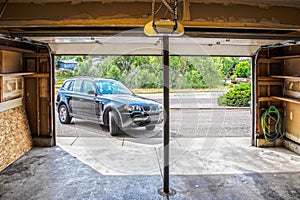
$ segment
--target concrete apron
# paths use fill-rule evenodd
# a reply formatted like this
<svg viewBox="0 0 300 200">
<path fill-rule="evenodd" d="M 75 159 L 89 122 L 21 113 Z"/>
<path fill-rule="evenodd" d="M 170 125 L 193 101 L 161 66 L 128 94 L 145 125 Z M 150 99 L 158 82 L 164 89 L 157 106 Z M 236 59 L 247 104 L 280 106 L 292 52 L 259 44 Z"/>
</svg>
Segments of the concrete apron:
<svg viewBox="0 0 300 200">
<path fill-rule="evenodd" d="M 95 138 L 89 137 L 71 138 L 58 138 L 59 147 L 47 148 L 35 148 L 22 157 L 17 161 L 0 173 L 0 199 L 108 199 L 167 199 L 159 195 L 156 190 L 162 186 L 162 179 L 160 173 L 160 166 L 162 162 L 161 151 L 161 139 L 149 138 Z M 300 199 L 300 156 L 281 148 L 270 148 L 266 149 L 256 148 L 249 145 L 250 138 L 180 138 L 171 140 L 171 179 L 170 184 L 178 193 L 168 199 L 251 199 L 255 200 L 262 199 Z"/>
<path fill-rule="evenodd" d="M 232 137 L 228 138 L 181 138 L 171 139 L 170 152 L 170 173 L 174 175 L 193 175 L 216 174 L 225 174 L 260 173 L 287 172 L 291 172 L 300 171 L 300 156 L 293 153 L 283 148 L 258 148 L 250 146 L 250 138 L 246 137 Z M 59 146 L 76 158 L 85 163 L 103 175 L 160 175 L 163 163 L 162 138 L 122 138 L 108 137 L 104 138 L 78 137 L 61 137 L 57 139 Z"/>
</svg>

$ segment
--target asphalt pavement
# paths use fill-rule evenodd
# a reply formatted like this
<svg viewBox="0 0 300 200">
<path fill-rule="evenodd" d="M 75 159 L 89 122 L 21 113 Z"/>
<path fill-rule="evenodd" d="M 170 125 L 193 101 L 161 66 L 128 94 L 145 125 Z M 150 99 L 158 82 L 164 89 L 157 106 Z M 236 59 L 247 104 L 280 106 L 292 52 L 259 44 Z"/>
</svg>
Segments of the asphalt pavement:
<svg viewBox="0 0 300 200">
<path fill-rule="evenodd" d="M 188 108 L 199 109 L 209 109 L 213 108 L 217 109 L 224 108 L 226 107 L 220 106 L 219 106 L 217 102 L 218 97 L 224 94 L 226 92 L 205 92 L 185 93 L 176 93 L 172 92 L 174 93 L 170 93 L 170 108 L 184 109 Z M 164 102 L 163 101 L 163 94 L 159 93 L 157 94 L 142 94 L 138 95 L 141 96 L 149 98 L 155 100 L 160 103 Z"/>
<path fill-rule="evenodd" d="M 170 117 L 171 137 L 182 138 L 213 137 L 250 137 L 251 123 L 251 114 L 249 108 L 234 108 L 218 106 L 217 101 L 218 97 L 224 93 L 221 92 L 204 92 L 200 93 L 170 93 L 170 108 L 171 106 Z M 99 126 L 99 124 L 77 119 L 73 119 L 71 124 L 67 125 L 61 125 L 56 116 L 57 126 L 57 137 L 110 137 L 107 129 Z M 159 124 L 153 131 L 147 131 L 143 128 L 124 130 L 125 134 L 120 135 L 119 137 L 148 137 L 157 138 L 162 137 L 163 124 Z M 153 99 L 161 103 L 163 98 L 162 94 L 146 94 L 141 96 Z"/>
</svg>

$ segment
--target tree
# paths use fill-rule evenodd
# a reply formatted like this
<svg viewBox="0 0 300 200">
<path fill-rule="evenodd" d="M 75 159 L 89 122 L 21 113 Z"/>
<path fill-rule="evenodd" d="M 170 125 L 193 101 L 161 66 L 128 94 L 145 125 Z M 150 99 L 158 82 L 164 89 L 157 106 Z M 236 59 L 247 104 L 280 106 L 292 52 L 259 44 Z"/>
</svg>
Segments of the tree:
<svg viewBox="0 0 300 200">
<path fill-rule="evenodd" d="M 172 56 L 171 55 L 169 64 L 170 66 L 170 77 L 171 87 L 173 88 L 177 88 L 179 83 L 178 84 L 179 78 L 179 77 L 183 75 L 184 77 L 186 74 L 186 73 L 188 66 L 188 57 L 180 56 Z"/>
<path fill-rule="evenodd" d="M 80 67 L 75 71 L 75 75 L 108 78 L 114 78 L 118 79 L 128 86 L 133 88 L 140 87 L 154 87 L 154 88 L 162 86 L 162 56 L 107 56 L 102 63 L 96 66 L 92 62 L 92 56 L 71 56 L 65 58 L 72 59 L 76 58 Z M 221 83 L 221 79 L 224 78 L 229 77 L 229 70 L 232 64 L 236 62 L 237 58 L 225 57 L 208 57 L 170 56 L 170 84 L 172 88 L 212 88 L 217 86 Z"/>
<path fill-rule="evenodd" d="M 108 70 L 107 74 L 107 78 L 109 78 L 120 79 L 121 77 L 121 70 L 115 65 L 114 65 Z"/>
<path fill-rule="evenodd" d="M 224 79 L 229 78 L 230 78 L 231 74 L 230 73 L 231 66 L 232 68 L 236 62 L 237 63 L 239 62 L 239 58 L 237 57 L 211 57 L 212 61 L 217 67 L 219 71 L 223 77 Z"/>
<path fill-rule="evenodd" d="M 186 76 L 187 78 L 187 80 L 191 88 L 206 88 L 208 87 L 200 73 L 196 70 L 194 69 L 192 70 L 187 72 Z"/>
<path fill-rule="evenodd" d="M 213 88 L 219 85 L 220 85 L 221 79 L 221 75 L 217 68 L 212 61 L 210 57 L 193 57 L 189 58 L 189 69 L 188 71 L 190 76 L 193 76 L 190 74 L 194 74 L 192 75 L 197 77 L 196 78 L 188 79 L 189 83 L 195 87 L 197 84 L 199 88 Z M 195 83 L 195 81 L 197 81 L 200 83 Z M 198 74 L 194 71 L 198 71 Z"/>
<path fill-rule="evenodd" d="M 84 62 L 80 63 L 79 64 L 78 72 L 77 69 L 75 72 L 77 73 L 74 75 L 81 76 L 91 76 L 95 77 L 95 75 L 96 73 L 91 70 L 92 68 L 92 61 L 91 57 L 87 57 L 89 58 Z"/>
<path fill-rule="evenodd" d="M 240 78 L 247 78 L 251 75 L 250 60 L 248 59 L 238 63 L 235 69 L 235 71 L 234 75 L 235 75 Z"/>
</svg>

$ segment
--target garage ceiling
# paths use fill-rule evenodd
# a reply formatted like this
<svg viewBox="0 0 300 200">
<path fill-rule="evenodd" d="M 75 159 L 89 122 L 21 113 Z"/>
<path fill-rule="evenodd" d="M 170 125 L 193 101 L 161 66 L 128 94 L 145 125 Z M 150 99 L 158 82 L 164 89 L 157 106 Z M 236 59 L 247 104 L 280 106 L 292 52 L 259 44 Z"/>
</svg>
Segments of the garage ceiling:
<svg viewBox="0 0 300 200">
<path fill-rule="evenodd" d="M 90 54 L 94 52 L 98 54 L 159 54 L 160 45 L 159 38 L 146 38 L 143 33 L 142 27 L 152 19 L 151 8 L 153 0 L 106 0 L 100 1 L 90 0 L 0 0 L 0 33 L 14 37 L 25 37 L 49 43 L 52 49 L 59 54 Z M 173 54 L 188 55 L 231 55 L 249 56 L 261 45 L 293 40 L 300 40 L 300 0 L 266 0 L 262 1 L 256 0 L 179 0 L 178 11 L 179 21 L 185 26 L 185 38 L 171 39 L 171 50 Z M 170 14 L 160 0 L 155 0 L 155 19 L 171 18 Z"/>
</svg>

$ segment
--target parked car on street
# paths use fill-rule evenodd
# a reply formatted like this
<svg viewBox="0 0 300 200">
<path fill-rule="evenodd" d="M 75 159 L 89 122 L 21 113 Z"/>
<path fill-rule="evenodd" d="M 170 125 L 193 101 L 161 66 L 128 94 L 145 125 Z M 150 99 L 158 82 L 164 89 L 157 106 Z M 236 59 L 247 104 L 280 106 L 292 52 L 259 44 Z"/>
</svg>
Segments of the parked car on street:
<svg viewBox="0 0 300 200">
<path fill-rule="evenodd" d="M 60 88 L 56 99 L 56 103 L 58 111 L 58 116 L 61 123 L 66 124 L 70 123 L 73 117 L 96 122 L 109 127 L 109 131 L 112 136 L 118 135 L 123 130 L 129 128 L 144 127 L 148 130 L 154 130 L 155 126 L 163 121 L 163 116 L 162 118 L 163 110 L 162 105 L 153 100 L 136 95 L 129 89 L 119 81 L 112 79 L 81 77 L 79 78 L 74 78 L 66 80 Z"/>
</svg>

